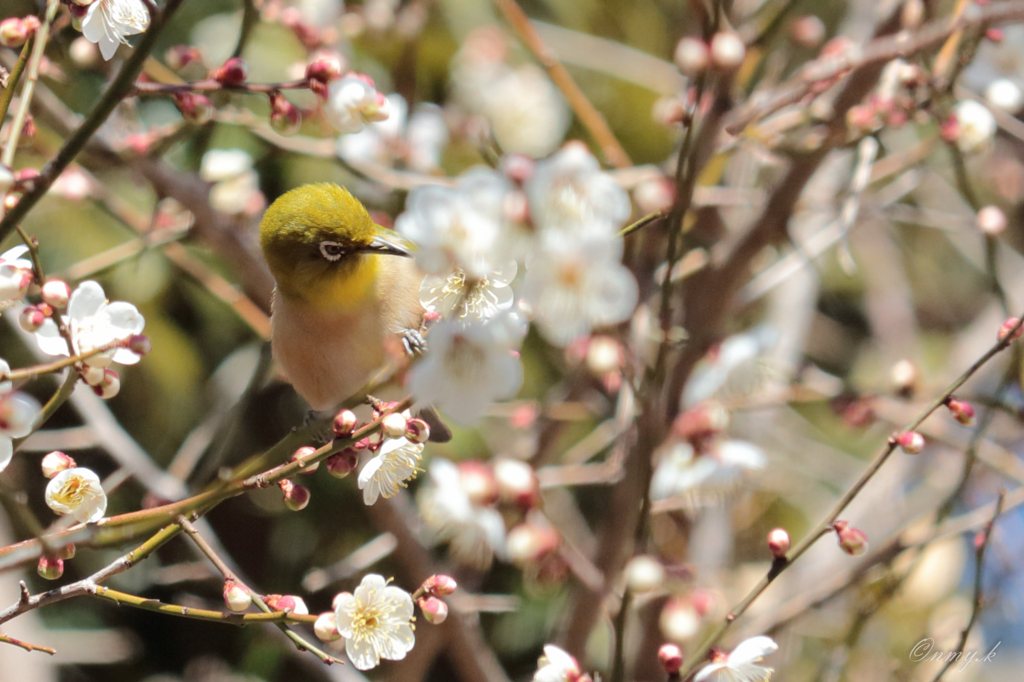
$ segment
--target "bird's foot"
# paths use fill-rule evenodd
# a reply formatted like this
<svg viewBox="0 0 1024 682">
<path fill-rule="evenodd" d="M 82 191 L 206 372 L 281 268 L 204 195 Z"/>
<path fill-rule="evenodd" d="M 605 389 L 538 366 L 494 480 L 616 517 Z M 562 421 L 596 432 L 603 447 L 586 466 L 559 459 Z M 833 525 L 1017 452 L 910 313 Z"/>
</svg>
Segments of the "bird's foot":
<svg viewBox="0 0 1024 682">
<path fill-rule="evenodd" d="M 407 355 L 412 356 L 422 355 L 427 349 L 427 343 L 422 328 L 420 329 L 408 329 L 403 332 L 401 337 L 403 346 Z"/>
<path fill-rule="evenodd" d="M 326 418 L 329 413 L 326 411 L 319 411 L 311 409 L 305 413 L 303 421 L 303 429 L 319 426 Z M 321 446 L 326 444 L 332 441 L 334 436 L 333 431 L 329 423 L 324 428 L 313 428 L 313 432 L 311 435 L 313 442 Z"/>
</svg>

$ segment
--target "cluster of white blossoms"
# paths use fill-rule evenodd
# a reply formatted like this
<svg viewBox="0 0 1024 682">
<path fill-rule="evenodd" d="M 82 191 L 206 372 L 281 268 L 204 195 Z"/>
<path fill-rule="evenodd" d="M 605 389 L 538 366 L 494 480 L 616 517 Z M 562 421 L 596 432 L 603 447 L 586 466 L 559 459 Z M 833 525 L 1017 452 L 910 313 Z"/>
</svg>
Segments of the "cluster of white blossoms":
<svg viewBox="0 0 1024 682">
<path fill-rule="evenodd" d="M 418 245 L 417 263 L 427 274 L 421 289 L 421 304 L 444 319 L 431 330 L 428 355 L 410 371 L 410 388 L 418 401 L 435 405 L 457 424 L 471 424 L 483 416 L 494 401 L 513 396 L 522 382 L 522 370 L 517 351 L 526 333 L 525 319 L 532 319 L 547 341 L 563 347 L 599 328 L 628 320 L 638 301 L 636 278 L 622 264 L 623 241 L 618 232 L 631 213 L 630 198 L 581 143 L 573 142 L 547 160 L 535 163 L 524 157 L 506 157 L 506 172 L 476 166 L 458 178 L 454 186 L 432 185 L 413 189 L 394 229 Z M 518 301 L 515 292 L 520 263 L 526 266 Z"/>
<path fill-rule="evenodd" d="M 336 630 L 345 640 L 345 649 L 354 666 L 360 670 L 369 670 L 379 665 L 382 658 L 389 660 L 402 660 L 415 644 L 413 602 L 410 594 L 398 587 L 391 585 L 379 574 L 367 574 L 362 580 L 360 585 L 351 593 L 344 592 L 336 596 L 333 603 Z"/>
<path fill-rule="evenodd" d="M 144 32 L 149 26 L 150 16 L 146 6 L 141 0 L 91 0 L 71 0 L 78 6 L 88 5 L 85 15 L 81 20 L 81 29 L 86 39 L 97 44 L 104 59 L 110 61 L 121 44 L 129 44 L 125 37 Z"/>
<path fill-rule="evenodd" d="M 11 461 L 13 454 L 13 439 L 25 437 L 31 433 L 33 424 L 42 409 L 39 403 L 31 396 L 25 393 L 13 390 L 12 382 L 3 380 L 0 384 L 0 471 L 4 470 Z M 0 358 L 0 377 L 9 376 L 10 372 L 10 365 Z"/>
<path fill-rule="evenodd" d="M 259 188 L 259 176 L 253 165 L 253 158 L 242 149 L 213 149 L 204 154 L 200 167 L 200 178 L 212 184 L 209 197 L 211 206 L 218 211 L 231 215 L 258 213 L 265 206 L 265 200 Z"/>
<path fill-rule="evenodd" d="M 337 142 L 337 153 L 340 158 L 351 163 L 374 162 L 391 166 L 396 160 L 415 172 L 432 172 L 440 165 L 441 155 L 449 139 L 448 127 L 441 108 L 431 103 L 418 103 L 410 115 L 407 101 L 399 93 L 386 96 L 388 114 L 387 119 L 370 122 L 361 131 L 339 136 Z"/>
<path fill-rule="evenodd" d="M 327 100 L 324 105 L 324 111 L 331 124 L 341 133 L 357 133 L 363 130 L 369 123 L 387 120 L 391 110 L 390 102 L 383 93 L 379 92 L 370 77 L 360 74 L 352 73 L 329 83 Z"/>
</svg>

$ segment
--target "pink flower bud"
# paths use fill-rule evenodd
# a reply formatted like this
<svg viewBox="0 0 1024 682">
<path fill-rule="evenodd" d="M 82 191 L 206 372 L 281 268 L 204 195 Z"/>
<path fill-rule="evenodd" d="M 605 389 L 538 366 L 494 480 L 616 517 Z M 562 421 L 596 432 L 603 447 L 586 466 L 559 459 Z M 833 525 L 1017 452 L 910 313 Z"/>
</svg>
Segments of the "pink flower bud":
<svg viewBox="0 0 1024 682">
<path fill-rule="evenodd" d="M 946 404 L 953 417 L 961 424 L 965 426 L 973 425 L 975 421 L 975 412 L 973 408 L 968 402 L 960 400 L 952 396 Z"/>
<path fill-rule="evenodd" d="M 308 505 L 310 498 L 310 491 L 302 485 L 296 484 L 288 479 L 283 479 L 277 483 L 283 494 L 284 502 L 287 508 L 293 511 L 299 511 L 303 509 Z"/>
<path fill-rule="evenodd" d="M 26 306 L 19 315 L 19 325 L 27 332 L 32 333 L 40 329 L 46 317 L 38 307 L 32 306 Z"/>
<path fill-rule="evenodd" d="M 418 603 L 426 620 L 431 623 L 437 625 L 443 623 L 448 614 L 448 607 L 445 602 L 432 596 L 424 598 L 419 598 Z"/>
<path fill-rule="evenodd" d="M 308 615 L 308 609 L 305 603 L 300 597 L 291 595 L 275 595 L 267 595 L 264 600 L 268 607 L 275 611 L 286 611 L 298 615 Z"/>
<path fill-rule="evenodd" d="M 690 601 L 697 614 L 703 617 L 709 613 L 716 604 L 716 598 L 715 593 L 704 589 L 697 589 L 692 592 L 690 596 Z"/>
<path fill-rule="evenodd" d="M 208 122 L 212 119 L 214 112 L 213 106 L 209 99 L 204 95 L 186 92 L 174 94 L 173 100 L 183 117 L 188 122 L 195 125 L 202 125 Z"/>
<path fill-rule="evenodd" d="M 767 535 L 767 541 L 769 549 L 774 557 L 785 557 L 791 546 L 790 536 L 786 530 L 782 528 L 775 528 Z"/>
<path fill-rule="evenodd" d="M 271 105 L 271 113 L 270 120 L 272 128 L 280 135 L 285 136 L 295 135 L 301 127 L 302 117 L 298 108 L 279 93 L 271 93 L 270 97 Z"/>
<path fill-rule="evenodd" d="M 342 438 L 351 435 L 355 429 L 358 423 L 358 419 L 353 411 L 347 409 L 338 412 L 333 421 L 332 428 L 336 438 Z"/>
<path fill-rule="evenodd" d="M 152 351 L 152 343 L 148 336 L 140 334 L 136 334 L 129 338 L 127 344 L 127 348 L 133 353 L 140 356 L 146 356 Z"/>
<path fill-rule="evenodd" d="M 44 456 L 41 462 L 42 473 L 47 479 L 51 479 L 59 473 L 67 469 L 75 468 L 77 465 L 74 459 L 62 452 L 58 451 L 53 451 Z"/>
<path fill-rule="evenodd" d="M 659 663 L 666 674 L 673 675 L 679 672 L 682 666 L 683 660 L 683 653 L 678 645 L 670 643 L 665 643 L 659 648 L 658 655 Z"/>
<path fill-rule="evenodd" d="M 290 458 L 290 461 L 294 462 L 298 461 L 301 462 L 311 457 L 316 452 L 316 448 L 309 446 L 304 446 L 297 449 Z M 303 465 L 301 473 L 306 474 L 310 474 L 316 471 L 319 467 L 319 461 L 311 465 Z"/>
<path fill-rule="evenodd" d="M 1006 341 L 1014 327 L 1016 327 L 1020 321 L 1015 317 L 1011 317 L 1004 322 L 999 331 L 998 336 L 999 341 Z M 1024 324 L 1013 331 L 1011 340 L 1015 340 L 1024 335 Z"/>
<path fill-rule="evenodd" d="M 328 83 L 342 76 L 343 66 L 340 58 L 334 55 L 326 55 L 317 58 L 310 62 L 306 70 L 306 78 L 324 84 Z"/>
<path fill-rule="evenodd" d="M 722 71 L 732 71 L 738 69 L 744 60 L 746 52 L 744 43 L 736 33 L 725 31 L 714 34 L 710 46 L 711 63 L 716 68 Z"/>
<path fill-rule="evenodd" d="M 176 71 L 180 70 L 192 63 L 202 63 L 202 57 L 200 51 L 195 46 L 189 45 L 177 45 L 170 48 L 167 52 L 165 58 L 168 66 L 172 69 Z"/>
<path fill-rule="evenodd" d="M 56 550 L 56 554 L 57 558 L 67 561 L 74 558 L 76 554 L 76 547 L 74 543 L 69 543 Z"/>
<path fill-rule="evenodd" d="M 990 41 L 997 44 L 1002 43 L 1005 38 L 1005 34 L 1003 30 L 997 27 L 989 27 L 985 32 L 985 37 Z"/>
<path fill-rule="evenodd" d="M 67 304 L 71 294 L 71 290 L 68 284 L 62 280 L 52 279 L 43 284 L 41 288 L 41 298 L 48 304 L 54 308 L 59 309 L 63 309 Z"/>
<path fill-rule="evenodd" d="M 553 529 L 527 522 L 514 527 L 507 536 L 506 550 L 509 558 L 514 564 L 521 566 L 535 563 L 556 549 L 560 543 L 559 535 Z"/>
<path fill-rule="evenodd" d="M 231 57 L 209 75 L 211 78 L 225 85 L 239 85 L 245 82 L 248 76 L 248 67 L 245 61 L 237 57 Z"/>
<path fill-rule="evenodd" d="M 858 556 L 864 554 L 868 547 L 868 542 L 865 534 L 859 529 L 849 527 L 846 521 L 837 521 L 833 524 L 833 528 L 837 533 L 839 545 L 844 551 L 852 556 Z"/>
<path fill-rule="evenodd" d="M 1004 232 L 1007 226 L 1007 218 L 1003 211 L 995 205 L 989 205 L 980 209 L 976 217 L 976 225 L 982 233 L 990 237 L 995 237 Z"/>
<path fill-rule="evenodd" d="M 526 155 L 517 153 L 511 153 L 504 156 L 501 161 L 502 169 L 507 177 L 513 182 L 518 185 L 522 185 L 532 178 L 536 167 L 536 163 L 533 159 Z"/>
<path fill-rule="evenodd" d="M 430 428 L 428 423 L 422 419 L 418 418 L 414 418 L 407 421 L 406 430 L 404 437 L 410 442 L 420 444 L 424 443 L 430 438 Z"/>
<path fill-rule="evenodd" d="M 358 452 L 352 448 L 347 448 L 331 456 L 326 459 L 326 466 L 327 470 L 333 477 L 341 479 L 347 476 L 356 468 L 358 461 Z"/>
<path fill-rule="evenodd" d="M 540 503 L 539 482 L 533 468 L 528 464 L 520 460 L 508 458 L 500 458 L 493 464 L 493 474 L 498 487 L 499 499 L 525 510 L 536 507 Z"/>
<path fill-rule="evenodd" d="M 88 14 L 88 6 L 79 4 L 77 4 L 76 0 L 72 0 L 72 2 L 69 6 L 71 16 L 76 19 L 82 19 Z"/>
<path fill-rule="evenodd" d="M 28 30 L 23 19 L 17 17 L 14 17 L 3 20 L 0 24 L 0 45 L 10 48 L 19 48 L 25 43 L 29 36 Z"/>
<path fill-rule="evenodd" d="M 400 413 L 390 413 L 381 419 L 381 430 L 386 437 L 393 439 L 403 438 L 406 432 L 407 420 L 405 416 Z"/>
<path fill-rule="evenodd" d="M 248 590 L 234 582 L 229 580 L 224 582 L 223 597 L 226 605 L 231 612 L 239 613 L 248 609 L 252 602 L 252 597 Z"/>
<path fill-rule="evenodd" d="M 439 597 L 447 596 L 453 593 L 457 588 L 457 583 L 452 577 L 442 574 L 436 574 L 427 579 L 420 588 L 422 592 Z"/>
<path fill-rule="evenodd" d="M 693 76 L 703 73 L 707 68 L 710 62 L 710 53 L 708 45 L 702 40 L 691 37 L 683 37 L 678 43 L 674 52 L 674 62 L 684 75 Z"/>
<path fill-rule="evenodd" d="M 92 387 L 97 387 L 103 382 L 105 375 L 104 369 L 100 367 L 96 367 L 80 364 L 78 368 L 81 374 L 83 382 Z"/>
<path fill-rule="evenodd" d="M 27 15 L 22 20 L 30 37 L 41 27 L 41 23 L 38 17 L 34 15 Z"/>
<path fill-rule="evenodd" d="M 913 431 L 908 431 L 899 435 L 897 439 L 897 444 L 905 453 L 913 455 L 918 454 L 923 450 L 925 443 L 925 439 L 919 432 Z"/>
<path fill-rule="evenodd" d="M 807 49 L 815 49 L 821 45 L 825 37 L 826 29 L 822 21 L 817 16 L 811 15 L 805 15 L 796 19 L 793 23 L 790 30 L 790 37 L 794 44 Z"/>
<path fill-rule="evenodd" d="M 460 474 L 460 484 L 473 504 L 484 506 L 494 503 L 498 499 L 499 493 L 498 485 L 491 470 L 487 465 L 475 460 L 469 460 L 458 463 Z"/>
<path fill-rule="evenodd" d="M 331 611 L 320 614 L 314 624 L 314 633 L 321 641 L 328 642 L 332 642 L 341 639 L 341 635 L 338 631 L 334 612 Z"/>
<path fill-rule="evenodd" d="M 110 399 L 116 396 L 119 392 L 121 386 L 118 373 L 113 370 L 107 369 L 103 369 L 103 377 L 98 384 L 92 386 L 94 393 L 103 399 Z"/>
<path fill-rule="evenodd" d="M 64 560 L 54 557 L 41 556 L 37 565 L 37 571 L 40 576 L 47 580 L 54 580 L 58 579 L 63 575 L 64 569 Z"/>
</svg>

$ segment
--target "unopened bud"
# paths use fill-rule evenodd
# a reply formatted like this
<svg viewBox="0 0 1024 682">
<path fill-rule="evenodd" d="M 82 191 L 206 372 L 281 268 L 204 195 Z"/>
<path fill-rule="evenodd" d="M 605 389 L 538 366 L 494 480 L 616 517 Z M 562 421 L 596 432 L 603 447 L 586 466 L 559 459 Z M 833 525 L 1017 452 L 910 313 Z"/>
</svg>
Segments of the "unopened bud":
<svg viewBox="0 0 1024 682">
<path fill-rule="evenodd" d="M 440 597 L 447 596 L 453 593 L 457 588 L 457 583 L 452 577 L 442 574 L 436 574 L 427 579 L 420 588 L 422 592 Z"/>
<path fill-rule="evenodd" d="M 0 24 L 0 45 L 10 48 L 16 48 L 20 47 L 25 43 L 29 36 L 28 30 L 23 19 L 17 17 L 13 17 L 3 20 Z"/>
<path fill-rule="evenodd" d="M 848 527 L 847 522 L 839 520 L 833 524 L 833 528 L 836 532 L 838 537 L 839 545 L 845 552 L 853 556 L 858 556 L 864 554 L 868 547 L 868 542 L 865 534 L 860 529 Z"/>
<path fill-rule="evenodd" d="M 479 506 L 485 506 L 493 503 L 498 499 L 499 493 L 498 485 L 490 468 L 481 462 L 473 460 L 469 460 L 458 463 L 460 474 L 460 484 L 472 503 Z"/>
<path fill-rule="evenodd" d="M 506 550 L 509 558 L 513 563 L 521 566 L 534 563 L 556 549 L 560 542 L 558 534 L 552 529 L 527 522 L 514 527 L 507 536 Z"/>
<path fill-rule="evenodd" d="M 293 511 L 299 511 L 303 509 L 308 505 L 310 498 L 310 491 L 302 485 L 296 484 L 288 479 L 282 479 L 277 483 L 283 494 L 283 499 L 287 508 Z"/>
<path fill-rule="evenodd" d="M 196 125 L 202 125 L 208 122 L 212 119 L 214 112 L 213 105 L 205 95 L 186 92 L 174 94 L 173 101 L 185 120 L 190 123 Z"/>
<path fill-rule="evenodd" d="M 796 19 L 793 23 L 790 30 L 790 37 L 794 44 L 807 49 L 815 49 L 821 45 L 825 37 L 826 29 L 822 21 L 817 16 L 811 15 L 805 15 Z"/>
<path fill-rule="evenodd" d="M 1007 220 L 1006 216 L 1002 210 L 995 206 L 989 205 L 979 210 L 976 219 L 976 224 L 979 230 L 987 236 L 995 237 L 1004 232 L 1007 226 Z"/>
<path fill-rule="evenodd" d="M 332 610 L 336 610 L 341 599 L 345 597 L 350 597 L 351 593 L 344 591 L 335 595 L 332 600 L 332 604 L 331 606 Z"/>
<path fill-rule="evenodd" d="M 516 184 L 521 186 L 533 177 L 536 167 L 536 162 L 530 157 L 524 154 L 516 153 L 510 153 L 502 157 L 501 162 L 502 169 L 507 177 Z"/>
<path fill-rule="evenodd" d="M 301 126 L 302 118 L 300 111 L 296 106 L 279 93 L 272 93 L 270 97 L 271 103 L 271 111 L 270 120 L 272 128 L 280 135 L 288 137 L 297 133 Z"/>
<path fill-rule="evenodd" d="M 341 635 L 338 631 L 337 627 L 335 614 L 332 612 L 323 612 L 317 619 L 314 624 L 314 633 L 321 641 L 328 642 L 332 642 L 341 639 Z"/>
<path fill-rule="evenodd" d="M 430 438 L 430 429 L 429 425 L 425 420 L 418 418 L 408 419 L 406 426 L 406 430 L 404 436 L 409 442 L 420 444 L 424 443 Z"/>
<path fill-rule="evenodd" d="M 448 607 L 445 602 L 435 597 L 431 597 L 419 598 L 418 603 L 426 620 L 431 623 L 437 625 L 443 623 L 447 617 L 448 613 Z"/>
<path fill-rule="evenodd" d="M 683 642 L 692 638 L 700 630 L 701 617 L 691 600 L 684 596 L 677 596 L 669 599 L 663 607 L 659 616 L 659 627 L 663 636 L 667 639 L 677 642 Z"/>
<path fill-rule="evenodd" d="M 231 57 L 209 75 L 211 78 L 225 85 L 239 85 L 245 82 L 248 76 L 248 67 L 245 61 L 237 57 Z"/>
<path fill-rule="evenodd" d="M 683 653 L 681 649 L 678 645 L 670 643 L 665 643 L 659 648 L 658 655 L 659 664 L 664 672 L 670 675 L 674 675 L 680 671 L 683 661 Z"/>
<path fill-rule="evenodd" d="M 736 33 L 725 31 L 714 34 L 710 46 L 711 63 L 716 68 L 722 71 L 732 71 L 737 69 L 744 61 L 746 50 L 743 41 Z"/>
<path fill-rule="evenodd" d="M 55 557 L 41 556 L 37 565 L 37 571 L 40 576 L 47 580 L 54 580 L 58 579 L 63 575 L 64 569 L 64 560 Z"/>
<path fill-rule="evenodd" d="M 331 456 L 326 459 L 326 470 L 335 478 L 344 478 L 350 474 L 356 467 L 358 462 L 358 455 L 357 451 L 351 448 L 347 448 Z"/>
<path fill-rule="evenodd" d="M 710 52 L 707 44 L 702 40 L 690 37 L 683 37 L 678 43 L 674 52 L 674 62 L 684 75 L 693 76 L 703 73 L 708 67 L 710 60 Z"/>
<path fill-rule="evenodd" d="M 140 356 L 146 356 L 152 351 L 152 343 L 148 336 L 140 334 L 137 334 L 132 336 L 128 339 L 127 348 L 133 353 Z"/>
<path fill-rule="evenodd" d="M 41 288 L 41 296 L 44 301 L 56 309 L 63 309 L 67 304 L 71 294 L 71 290 L 68 284 L 62 280 L 52 279 L 43 284 Z"/>
<path fill-rule="evenodd" d="M 890 381 L 896 393 L 901 396 L 906 397 L 911 397 L 915 392 L 919 376 L 919 371 L 916 365 L 911 361 L 904 359 L 894 364 L 890 371 Z"/>
<path fill-rule="evenodd" d="M 67 561 L 73 559 L 76 554 L 76 547 L 74 543 L 69 543 L 59 548 L 56 551 L 57 558 Z"/>
<path fill-rule="evenodd" d="M 386 437 L 393 439 L 403 438 L 406 432 L 407 420 L 403 414 L 399 413 L 390 413 L 381 419 L 381 430 Z"/>
<path fill-rule="evenodd" d="M 497 484 L 499 493 L 499 499 L 523 509 L 529 509 L 537 506 L 540 501 L 539 482 L 533 468 L 528 464 L 520 460 L 508 458 L 500 458 L 493 465 L 494 478 Z"/>
<path fill-rule="evenodd" d="M 93 390 L 95 394 L 105 400 L 113 398 L 119 393 L 121 385 L 119 377 L 116 371 L 108 369 L 103 369 L 103 377 L 98 384 L 93 385 Z"/>
<path fill-rule="evenodd" d="M 312 456 L 316 452 L 316 448 L 309 446 L 304 446 L 297 449 L 293 454 L 289 460 L 293 462 L 303 462 Z M 319 461 L 311 465 L 305 464 L 302 465 L 301 473 L 306 474 L 310 474 L 316 471 L 319 467 Z"/>
<path fill-rule="evenodd" d="M 782 528 L 775 528 L 767 535 L 767 542 L 769 549 L 774 557 L 785 557 L 791 546 L 790 536 L 786 530 Z"/>
<path fill-rule="evenodd" d="M 239 613 L 248 609 L 252 602 L 252 597 L 248 590 L 239 585 L 233 581 L 225 581 L 223 591 L 223 597 L 226 605 L 231 612 Z"/>
<path fill-rule="evenodd" d="M 1024 325 L 1019 326 L 1020 320 L 1015 317 L 1011 317 L 1004 322 L 999 331 L 998 336 L 999 341 L 1005 341 L 1009 338 L 1012 340 L 1019 339 L 1024 333 Z M 1012 331 L 1012 337 L 1010 336 Z"/>
<path fill-rule="evenodd" d="M 50 479 L 54 478 L 59 473 L 67 469 L 75 468 L 77 465 L 74 459 L 60 451 L 52 451 L 43 457 L 41 464 L 42 472 L 45 478 Z"/>
<path fill-rule="evenodd" d="M 19 325 L 27 332 L 32 333 L 40 329 L 44 322 L 46 317 L 40 309 L 34 306 L 25 306 L 19 315 Z"/>
<path fill-rule="evenodd" d="M 181 70 L 188 65 L 194 63 L 202 63 L 202 57 L 200 52 L 197 47 L 190 45 L 177 45 L 171 47 L 167 52 L 165 58 L 168 66 L 175 71 Z"/>
<path fill-rule="evenodd" d="M 331 55 L 326 55 L 317 58 L 310 62 L 306 69 L 306 78 L 325 84 L 337 79 L 341 77 L 343 69 L 342 62 L 337 56 Z"/>
<path fill-rule="evenodd" d="M 82 365 L 79 369 L 83 381 L 88 385 L 95 388 L 103 382 L 105 375 L 104 368 L 87 365 Z"/>
<path fill-rule="evenodd" d="M 919 454 L 923 449 L 925 445 L 925 440 L 922 434 L 916 431 L 908 431 L 899 435 L 897 439 L 897 444 L 905 453 L 913 455 Z"/>
<path fill-rule="evenodd" d="M 308 615 L 308 609 L 305 603 L 300 597 L 291 595 L 275 595 L 267 595 L 264 600 L 267 606 L 275 611 L 286 611 L 298 615 Z"/>
<path fill-rule="evenodd" d="M 358 423 L 358 419 L 354 412 L 346 409 L 338 412 L 333 421 L 332 428 L 336 438 L 342 438 L 351 435 L 355 429 Z"/>
<path fill-rule="evenodd" d="M 975 412 L 973 408 L 968 402 L 960 400 L 952 396 L 946 403 L 949 410 L 953 417 L 961 424 L 965 426 L 973 425 L 975 421 Z"/>
<path fill-rule="evenodd" d="M 638 555 L 629 560 L 625 568 L 625 580 L 628 587 L 635 593 L 642 593 L 651 592 L 660 588 L 664 585 L 665 577 L 665 568 L 657 558 L 649 555 Z"/>
</svg>

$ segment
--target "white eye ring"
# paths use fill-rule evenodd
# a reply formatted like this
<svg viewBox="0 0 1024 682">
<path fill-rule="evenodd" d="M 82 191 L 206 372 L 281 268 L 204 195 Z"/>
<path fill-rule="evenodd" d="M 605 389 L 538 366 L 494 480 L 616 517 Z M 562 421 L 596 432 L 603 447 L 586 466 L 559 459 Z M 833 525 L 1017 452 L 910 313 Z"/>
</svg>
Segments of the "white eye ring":
<svg viewBox="0 0 1024 682">
<path fill-rule="evenodd" d="M 322 256 L 328 261 L 335 262 L 339 260 L 345 253 L 345 247 L 338 242 L 332 241 L 323 241 L 319 243 L 319 249 Z"/>
</svg>

